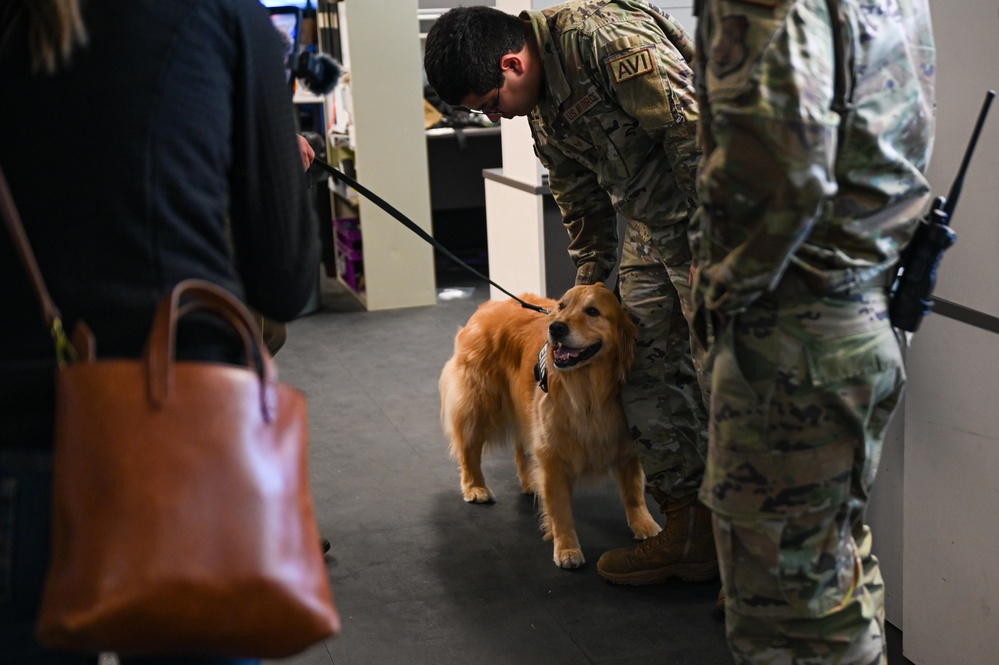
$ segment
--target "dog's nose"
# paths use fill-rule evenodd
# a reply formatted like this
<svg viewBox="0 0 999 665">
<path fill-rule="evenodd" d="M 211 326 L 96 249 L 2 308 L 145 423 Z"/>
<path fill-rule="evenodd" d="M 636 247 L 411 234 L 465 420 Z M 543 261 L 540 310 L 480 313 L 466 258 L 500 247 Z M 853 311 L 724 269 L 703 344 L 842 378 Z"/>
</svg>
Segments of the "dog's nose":
<svg viewBox="0 0 999 665">
<path fill-rule="evenodd" d="M 553 340 L 558 340 L 564 338 L 569 332 L 568 326 L 563 322 L 557 321 L 550 324 L 549 329 L 549 334 Z"/>
</svg>

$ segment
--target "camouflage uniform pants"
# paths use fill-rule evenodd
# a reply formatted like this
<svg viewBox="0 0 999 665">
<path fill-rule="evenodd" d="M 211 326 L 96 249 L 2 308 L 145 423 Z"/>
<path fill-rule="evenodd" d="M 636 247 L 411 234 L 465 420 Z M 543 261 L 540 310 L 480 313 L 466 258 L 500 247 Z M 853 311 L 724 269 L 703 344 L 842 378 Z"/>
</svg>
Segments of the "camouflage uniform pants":
<svg viewBox="0 0 999 665">
<path fill-rule="evenodd" d="M 883 627 L 884 591 L 877 560 L 871 553 L 871 532 L 862 519 L 879 462 L 884 434 L 901 395 L 905 378 L 899 342 L 888 321 L 884 289 L 869 289 L 837 297 L 816 297 L 789 275 L 774 295 L 763 299 L 725 325 L 716 341 L 712 389 L 710 444 L 701 498 L 714 512 L 715 536 L 725 594 L 728 642 L 737 663 L 876 665 L 887 662 Z"/>
<path fill-rule="evenodd" d="M 648 484 L 676 499 L 699 490 L 703 476 L 707 443 L 707 413 L 692 359 L 689 327 L 690 305 L 689 273 L 691 253 L 684 223 L 653 229 L 644 224 L 629 220 L 619 268 L 620 292 L 625 309 L 638 325 L 639 333 L 635 360 L 623 393 L 624 406 Z"/>
</svg>

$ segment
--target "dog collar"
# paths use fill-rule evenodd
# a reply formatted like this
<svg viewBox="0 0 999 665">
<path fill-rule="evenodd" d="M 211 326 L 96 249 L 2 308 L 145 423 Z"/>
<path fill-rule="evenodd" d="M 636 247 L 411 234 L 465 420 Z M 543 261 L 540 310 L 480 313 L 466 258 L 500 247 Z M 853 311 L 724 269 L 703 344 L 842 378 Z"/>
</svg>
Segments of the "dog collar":
<svg viewBox="0 0 999 665">
<path fill-rule="evenodd" d="M 538 356 L 538 361 L 534 369 L 535 378 L 539 386 L 543 392 L 548 393 L 547 361 L 548 346 L 547 342 L 541 349 Z"/>
</svg>

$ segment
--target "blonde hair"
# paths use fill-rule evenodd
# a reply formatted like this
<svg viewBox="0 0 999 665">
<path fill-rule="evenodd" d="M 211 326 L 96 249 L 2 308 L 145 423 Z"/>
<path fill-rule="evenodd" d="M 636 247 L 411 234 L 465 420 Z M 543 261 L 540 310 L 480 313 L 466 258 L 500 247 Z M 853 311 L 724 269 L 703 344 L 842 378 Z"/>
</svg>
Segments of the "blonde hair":
<svg viewBox="0 0 999 665">
<path fill-rule="evenodd" d="M 33 71 L 43 71 L 50 74 L 54 73 L 60 61 L 65 65 L 69 62 L 74 48 L 87 44 L 88 37 L 79 8 L 79 0 L 22 0 L 21 6 L 27 13 Z"/>
</svg>

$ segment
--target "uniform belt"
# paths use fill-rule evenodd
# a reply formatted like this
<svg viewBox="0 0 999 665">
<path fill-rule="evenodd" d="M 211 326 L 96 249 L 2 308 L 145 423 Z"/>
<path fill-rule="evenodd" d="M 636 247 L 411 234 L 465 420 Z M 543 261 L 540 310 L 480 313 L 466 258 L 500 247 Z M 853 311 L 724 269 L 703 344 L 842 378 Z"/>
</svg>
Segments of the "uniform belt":
<svg viewBox="0 0 999 665">
<path fill-rule="evenodd" d="M 895 278 L 894 271 L 890 270 L 886 270 L 872 277 L 854 284 L 847 289 L 847 292 L 850 293 L 877 288 L 887 289 L 891 287 Z"/>
<path fill-rule="evenodd" d="M 844 287 L 830 289 L 813 275 L 792 266 L 785 273 L 778 285 L 769 295 L 777 299 L 806 295 L 810 296 L 827 297 L 845 296 L 878 288 L 887 290 L 894 280 L 894 271 L 884 270 L 872 276 Z"/>
</svg>

